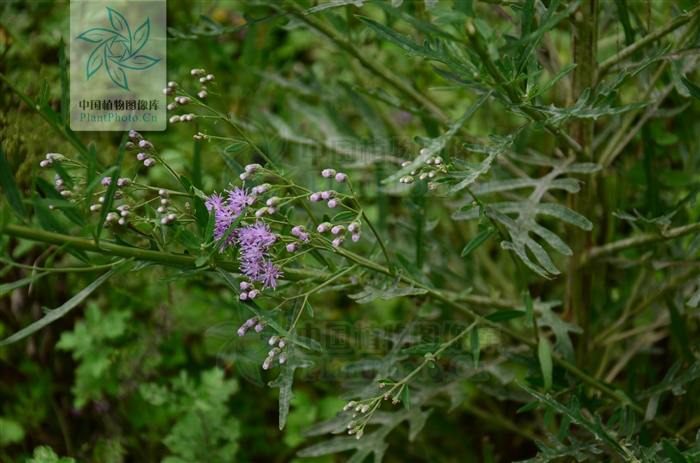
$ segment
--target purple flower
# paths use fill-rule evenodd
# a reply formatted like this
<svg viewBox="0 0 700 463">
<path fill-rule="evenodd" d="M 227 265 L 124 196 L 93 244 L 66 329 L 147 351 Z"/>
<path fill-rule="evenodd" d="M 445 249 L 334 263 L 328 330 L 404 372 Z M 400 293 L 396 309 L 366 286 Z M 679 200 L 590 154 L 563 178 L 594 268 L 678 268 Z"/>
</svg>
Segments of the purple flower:
<svg viewBox="0 0 700 463">
<path fill-rule="evenodd" d="M 101 180 L 101 184 L 104 186 L 106 186 L 110 185 L 111 181 L 111 177 L 105 177 Z"/>
<path fill-rule="evenodd" d="M 325 178 L 330 178 L 335 176 L 336 175 L 336 171 L 333 169 L 324 169 L 322 172 L 322 176 Z"/>
<path fill-rule="evenodd" d="M 333 208 L 337 207 L 340 203 L 340 201 L 336 199 L 330 199 L 327 204 L 329 208 Z"/>
<path fill-rule="evenodd" d="M 309 196 L 309 200 L 313 202 L 317 202 L 321 200 L 321 194 L 319 193 L 314 193 Z"/>
<path fill-rule="evenodd" d="M 263 266 L 261 273 L 260 278 L 263 284 L 263 289 L 270 287 L 276 290 L 277 284 L 277 279 L 283 275 L 279 266 L 275 264 L 270 261 L 266 261 Z"/>
<path fill-rule="evenodd" d="M 130 129 L 129 136 L 134 142 L 138 142 L 144 139 L 140 133 Z"/>
<path fill-rule="evenodd" d="M 286 246 L 286 250 L 291 253 L 292 253 L 296 252 L 299 248 L 300 247 L 299 243 L 293 242 L 294 243 L 290 243 Z"/>
<path fill-rule="evenodd" d="M 344 173 L 339 173 L 335 175 L 335 180 L 342 183 L 343 182 L 347 181 L 348 176 Z"/>
<path fill-rule="evenodd" d="M 354 242 L 358 242 L 361 238 L 361 234 L 359 232 L 357 233 L 353 233 L 352 236 L 352 241 Z"/>
<path fill-rule="evenodd" d="M 142 149 L 147 150 L 151 150 L 154 148 L 153 145 L 149 141 L 145 140 L 141 140 L 140 142 L 139 140 L 139 145 Z"/>
<path fill-rule="evenodd" d="M 308 243 L 310 240 L 309 234 L 307 233 L 301 233 L 298 237 L 300 241 L 302 241 Z"/>
</svg>

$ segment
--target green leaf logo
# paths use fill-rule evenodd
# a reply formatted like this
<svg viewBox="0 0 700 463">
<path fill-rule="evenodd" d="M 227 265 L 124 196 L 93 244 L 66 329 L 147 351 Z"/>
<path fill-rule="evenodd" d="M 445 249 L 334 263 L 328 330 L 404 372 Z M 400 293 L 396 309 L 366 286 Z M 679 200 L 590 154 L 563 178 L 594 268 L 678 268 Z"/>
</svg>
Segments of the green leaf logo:
<svg viewBox="0 0 700 463">
<path fill-rule="evenodd" d="M 111 28 L 91 28 L 75 38 L 97 44 L 87 60 L 86 71 L 87 80 L 104 67 L 112 81 L 118 86 L 130 92 L 126 70 L 142 71 L 155 65 L 161 60 L 139 53 L 146 44 L 150 35 L 150 18 L 146 18 L 145 22 L 132 34 L 130 27 L 125 17 L 121 13 L 107 6 Z"/>
</svg>

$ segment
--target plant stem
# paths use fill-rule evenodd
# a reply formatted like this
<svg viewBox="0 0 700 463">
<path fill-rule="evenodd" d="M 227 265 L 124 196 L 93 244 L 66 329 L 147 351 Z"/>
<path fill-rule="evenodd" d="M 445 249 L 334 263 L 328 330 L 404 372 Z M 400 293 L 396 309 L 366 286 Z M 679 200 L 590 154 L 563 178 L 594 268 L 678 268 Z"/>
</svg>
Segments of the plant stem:
<svg viewBox="0 0 700 463">
<path fill-rule="evenodd" d="M 700 223 L 693 223 L 657 233 L 648 233 L 628 238 L 592 248 L 587 252 L 580 265 L 588 265 L 591 261 L 606 255 L 618 252 L 627 249 L 646 245 L 672 239 L 694 233 L 700 233 Z"/>
<path fill-rule="evenodd" d="M 623 49 L 613 56 L 599 64 L 597 75 L 597 81 L 614 65 L 632 55 L 654 41 L 668 34 L 687 23 L 696 15 L 700 14 L 700 4 L 686 13 L 675 18 L 662 27 L 647 35 L 638 41 Z"/>
</svg>

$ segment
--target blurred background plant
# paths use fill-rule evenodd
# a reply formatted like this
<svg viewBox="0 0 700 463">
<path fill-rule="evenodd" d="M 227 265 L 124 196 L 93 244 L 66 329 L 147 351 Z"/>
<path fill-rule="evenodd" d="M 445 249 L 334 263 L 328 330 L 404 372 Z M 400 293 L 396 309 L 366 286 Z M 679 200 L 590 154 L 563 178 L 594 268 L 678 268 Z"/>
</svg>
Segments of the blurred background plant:
<svg viewBox="0 0 700 463">
<path fill-rule="evenodd" d="M 140 263 L 119 268 L 75 310 L 1 351 L 0 460 L 16 462 L 102 461 L 106 462 L 337 461 L 416 461 L 697 461 L 700 406 L 698 350 L 699 257 L 700 119 L 697 55 L 700 48 L 700 12 L 695 1 L 338 1 L 328 2 L 170 2 L 169 13 L 168 76 L 182 83 L 194 67 L 212 71 L 230 112 L 253 143 L 215 139 L 232 135 L 229 129 L 197 120 L 148 135 L 170 167 L 207 195 L 237 180 L 244 164 L 261 161 L 257 149 L 283 167 L 289 179 L 313 191 L 328 187 L 319 172 L 330 166 L 347 172 L 389 251 L 389 260 L 402 274 L 399 282 L 365 268 L 357 280 L 338 281 L 309 297 L 304 328 L 326 348 L 313 369 L 298 371 L 284 431 L 279 431 L 278 389 L 262 387 L 278 375 L 259 369 L 264 355 L 252 340 L 240 341 L 234 331 L 251 315 L 213 269 L 204 272 Z M 89 252 L 91 267 L 85 267 L 79 252 L 22 228 L 58 232 L 46 204 L 39 163 L 49 151 L 80 159 L 94 154 L 101 165 L 114 165 L 122 133 L 72 133 L 61 121 L 61 93 L 66 90 L 59 59 L 69 26 L 66 2 L 4 2 L 1 8 L 2 80 L 0 127 L 3 155 L 1 339 L 8 337 L 65 304 L 116 263 L 107 255 Z M 388 378 L 389 390 L 422 362 L 446 366 L 466 354 L 487 376 L 437 382 L 420 374 L 403 389 L 405 407 L 384 408 L 373 416 L 363 438 L 327 436 L 346 427 L 349 413 L 336 415 L 350 399 L 382 395 L 373 379 Z M 56 210 L 50 213 L 64 233 L 92 239 L 98 224 L 77 225 Z M 431 188 L 415 172 L 440 155 L 446 170 Z M 153 168 L 141 174 L 147 184 L 182 190 L 164 168 Z M 441 351 L 460 331 L 420 332 L 419 325 L 467 328 L 476 316 L 481 324 Z M 379 247 L 364 239 L 357 249 L 391 274 Z M 103 231 L 103 243 L 144 245 L 137 235 Z M 295 269 L 322 273 L 324 265 L 310 257 Z M 7 185 L 9 172 L 24 202 L 18 207 Z M 193 254 L 187 242 L 179 238 L 171 250 Z M 191 140 L 199 130 L 214 137 L 207 141 Z M 125 157 L 124 170 L 136 167 L 134 156 Z M 12 215 L 16 208 L 27 209 L 25 220 Z M 310 205 L 320 219 L 328 210 Z"/>
</svg>

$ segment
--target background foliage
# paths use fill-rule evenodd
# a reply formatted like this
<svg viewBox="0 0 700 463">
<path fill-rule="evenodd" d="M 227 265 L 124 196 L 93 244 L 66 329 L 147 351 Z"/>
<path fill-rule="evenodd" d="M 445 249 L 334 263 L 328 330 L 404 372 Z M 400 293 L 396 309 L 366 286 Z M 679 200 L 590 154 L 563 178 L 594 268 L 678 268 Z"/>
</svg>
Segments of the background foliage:
<svg viewBox="0 0 700 463">
<path fill-rule="evenodd" d="M 243 122 L 247 135 L 300 185 L 319 190 L 321 168 L 342 168 L 355 182 L 364 208 L 387 245 L 392 263 L 419 286 L 369 270 L 311 296 L 306 329 L 327 351 L 310 357 L 327 375 L 298 370 L 286 426 L 279 431 L 278 388 L 261 387 L 278 376 L 259 368 L 264 355 L 238 340 L 234 330 L 250 315 L 215 271 L 185 274 L 171 267 L 142 264 L 123 266 L 64 317 L 1 351 L 0 460 L 9 462 L 130 461 L 200 462 L 245 461 L 398 461 L 697 461 L 700 407 L 698 349 L 700 280 L 697 194 L 700 180 L 700 93 L 697 54 L 700 47 L 700 13 L 695 2 L 597 1 L 354 1 L 327 2 L 169 2 L 168 76 L 181 82 L 193 67 L 213 72 L 235 118 Z M 1 8 L 2 76 L 0 132 L 8 166 L 3 166 L 1 339 L 6 338 L 64 304 L 105 273 L 85 266 L 71 248 L 38 242 L 6 227 L 48 228 L 40 199 L 48 195 L 38 165 L 48 151 L 79 158 L 92 150 L 106 167 L 114 163 L 122 134 L 70 132 L 63 124 L 61 96 L 66 89 L 60 61 L 68 26 L 67 2 L 4 2 Z M 419 375 L 402 398 L 410 407 L 381 408 L 362 440 L 327 434 L 345 428 L 348 418 L 335 415 L 356 392 L 376 393 L 372 378 L 404 378 L 390 367 L 420 361 L 456 335 L 410 332 L 411 322 L 469 324 L 475 315 L 487 320 L 432 362 L 444 362 L 466 353 L 483 367 L 484 377 L 458 381 L 434 381 Z M 192 142 L 197 130 L 227 136 L 225 128 L 200 122 L 149 135 L 170 165 L 206 194 L 229 184 L 247 162 L 261 162 L 247 145 L 222 141 Z M 397 181 L 437 154 L 451 167 L 434 192 L 418 179 L 408 186 Z M 327 347 L 353 341 L 332 330 L 334 322 L 358 328 L 363 321 L 379 348 L 354 347 L 341 353 Z M 73 217 L 49 211 L 66 233 L 90 238 L 99 217 Z M 180 189 L 161 167 L 147 173 L 149 183 Z M 373 262 L 385 266 L 383 254 L 369 239 L 357 248 Z M 92 265 L 112 265 L 110 256 L 90 253 Z M 385 360 L 368 371 L 358 360 Z M 320 263 L 309 258 L 302 267 L 322 270 Z M 22 201 L 7 187 L 10 172 Z"/>
</svg>

